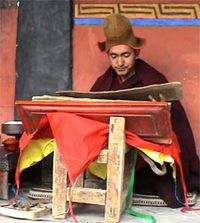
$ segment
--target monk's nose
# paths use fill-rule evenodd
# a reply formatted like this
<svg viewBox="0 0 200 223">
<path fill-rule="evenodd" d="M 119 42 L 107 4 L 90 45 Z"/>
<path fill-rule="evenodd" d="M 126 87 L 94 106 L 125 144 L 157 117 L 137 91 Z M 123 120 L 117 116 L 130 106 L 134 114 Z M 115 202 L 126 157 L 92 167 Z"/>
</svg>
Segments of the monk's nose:
<svg viewBox="0 0 200 223">
<path fill-rule="evenodd" d="M 124 64 L 124 61 L 122 57 L 118 57 L 117 63 L 120 67 L 121 66 Z"/>
</svg>

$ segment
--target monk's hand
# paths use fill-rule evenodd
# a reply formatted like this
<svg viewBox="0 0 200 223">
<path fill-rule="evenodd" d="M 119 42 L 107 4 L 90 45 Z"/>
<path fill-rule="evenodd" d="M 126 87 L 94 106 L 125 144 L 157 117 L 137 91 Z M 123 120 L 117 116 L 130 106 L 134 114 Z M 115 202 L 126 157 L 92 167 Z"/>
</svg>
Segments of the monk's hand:
<svg viewBox="0 0 200 223">
<path fill-rule="evenodd" d="M 164 96 L 161 94 L 159 94 L 160 101 L 159 99 L 160 102 L 165 102 L 166 101 Z M 148 96 L 148 97 L 150 101 L 156 102 L 157 100 L 151 95 Z"/>
</svg>

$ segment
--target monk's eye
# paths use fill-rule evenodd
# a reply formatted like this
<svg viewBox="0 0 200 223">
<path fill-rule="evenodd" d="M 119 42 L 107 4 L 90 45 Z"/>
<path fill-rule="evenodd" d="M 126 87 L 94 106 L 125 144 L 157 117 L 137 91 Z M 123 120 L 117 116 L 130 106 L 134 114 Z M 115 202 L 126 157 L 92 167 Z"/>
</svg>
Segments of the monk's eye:
<svg viewBox="0 0 200 223">
<path fill-rule="evenodd" d="M 130 53 L 126 53 L 122 55 L 125 57 L 126 58 L 130 57 Z"/>
<path fill-rule="evenodd" d="M 117 55 L 115 54 L 111 54 L 109 55 L 112 59 L 116 59 L 117 57 Z"/>
</svg>

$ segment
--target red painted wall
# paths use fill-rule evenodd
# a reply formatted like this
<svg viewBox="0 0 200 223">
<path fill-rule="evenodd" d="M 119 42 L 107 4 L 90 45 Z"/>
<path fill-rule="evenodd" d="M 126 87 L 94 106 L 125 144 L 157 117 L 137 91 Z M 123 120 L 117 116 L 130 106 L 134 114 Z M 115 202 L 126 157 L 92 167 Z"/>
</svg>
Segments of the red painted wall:
<svg viewBox="0 0 200 223">
<path fill-rule="evenodd" d="M 184 106 L 190 121 L 194 133 L 199 155 L 200 155 L 200 96 L 200 38 L 199 40 L 200 27 L 180 27 L 135 27 L 135 34 L 141 37 L 145 37 L 147 40 L 147 44 L 141 52 L 141 57 L 160 71 L 165 74 L 169 81 L 178 81 L 182 82 L 183 98 L 181 101 Z M 100 52 L 97 47 L 97 41 L 104 41 L 103 30 L 101 26 L 88 26 L 75 26 L 73 36 L 73 88 L 76 90 L 89 90 L 91 86 L 98 76 L 103 73 L 109 63 L 108 62 L 106 54 Z"/>
<path fill-rule="evenodd" d="M 18 13 L 17 9 L 0 9 L 0 127 L 3 122 L 10 120 L 13 120 L 14 107 L 15 85 L 15 60 L 16 44 L 17 22 L 17 17 Z"/>
<path fill-rule="evenodd" d="M 192 126 L 199 154 L 200 154 L 200 100 L 200 41 L 199 37 L 200 29 L 199 27 L 135 27 L 135 32 L 138 36 L 147 37 L 147 42 L 146 46 L 141 53 L 141 57 L 165 74 L 169 81 L 181 81 L 183 88 L 183 97 L 182 102 L 185 108 Z M 76 90 L 89 90 L 91 86 L 97 77 L 102 74 L 108 65 L 108 63 L 106 55 L 100 52 L 97 47 L 97 41 L 101 41 L 104 40 L 103 31 L 101 26 L 88 26 L 75 26 L 73 36 L 73 88 Z M 18 12 L 17 9 L 0 9 L 0 66 L 0 123 L 13 119 L 14 106 L 15 80 L 15 60 L 16 44 L 17 16 Z"/>
</svg>

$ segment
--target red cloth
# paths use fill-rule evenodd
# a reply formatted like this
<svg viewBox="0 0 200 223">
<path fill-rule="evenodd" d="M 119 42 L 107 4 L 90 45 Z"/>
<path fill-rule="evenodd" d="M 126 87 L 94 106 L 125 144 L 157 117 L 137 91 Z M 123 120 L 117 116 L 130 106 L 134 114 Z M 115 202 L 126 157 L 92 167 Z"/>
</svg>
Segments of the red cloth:
<svg viewBox="0 0 200 223">
<path fill-rule="evenodd" d="M 50 113 L 42 118 L 37 131 L 30 135 L 24 134 L 20 140 L 20 156 L 22 155 L 23 151 L 26 147 L 32 138 L 42 137 L 46 137 L 52 134 L 56 141 L 58 149 L 63 159 L 67 169 L 71 185 L 72 185 L 76 179 L 100 153 L 103 147 L 107 144 L 109 129 L 109 124 L 104 123 L 97 121 L 85 118 L 73 114 L 58 112 L 60 113 Z M 144 148 L 153 150 L 161 152 L 172 156 L 178 165 L 180 169 L 182 182 L 184 193 L 186 199 L 186 188 L 184 180 L 183 175 L 182 167 L 179 154 L 180 150 L 176 138 L 174 138 L 172 145 L 160 145 L 149 142 L 144 140 L 140 138 L 136 135 L 129 131 L 126 131 L 126 143 L 134 147 L 139 148 Z M 16 174 L 16 183 L 19 191 L 19 171 L 17 167 Z M 50 125 L 51 132 L 48 130 Z"/>
<path fill-rule="evenodd" d="M 73 114 L 61 113 L 51 113 L 47 115 L 47 116 L 60 153 L 66 166 L 71 184 L 73 184 L 76 179 L 100 153 L 103 147 L 105 147 L 107 143 L 108 133 L 108 124 L 85 118 Z"/>
</svg>

